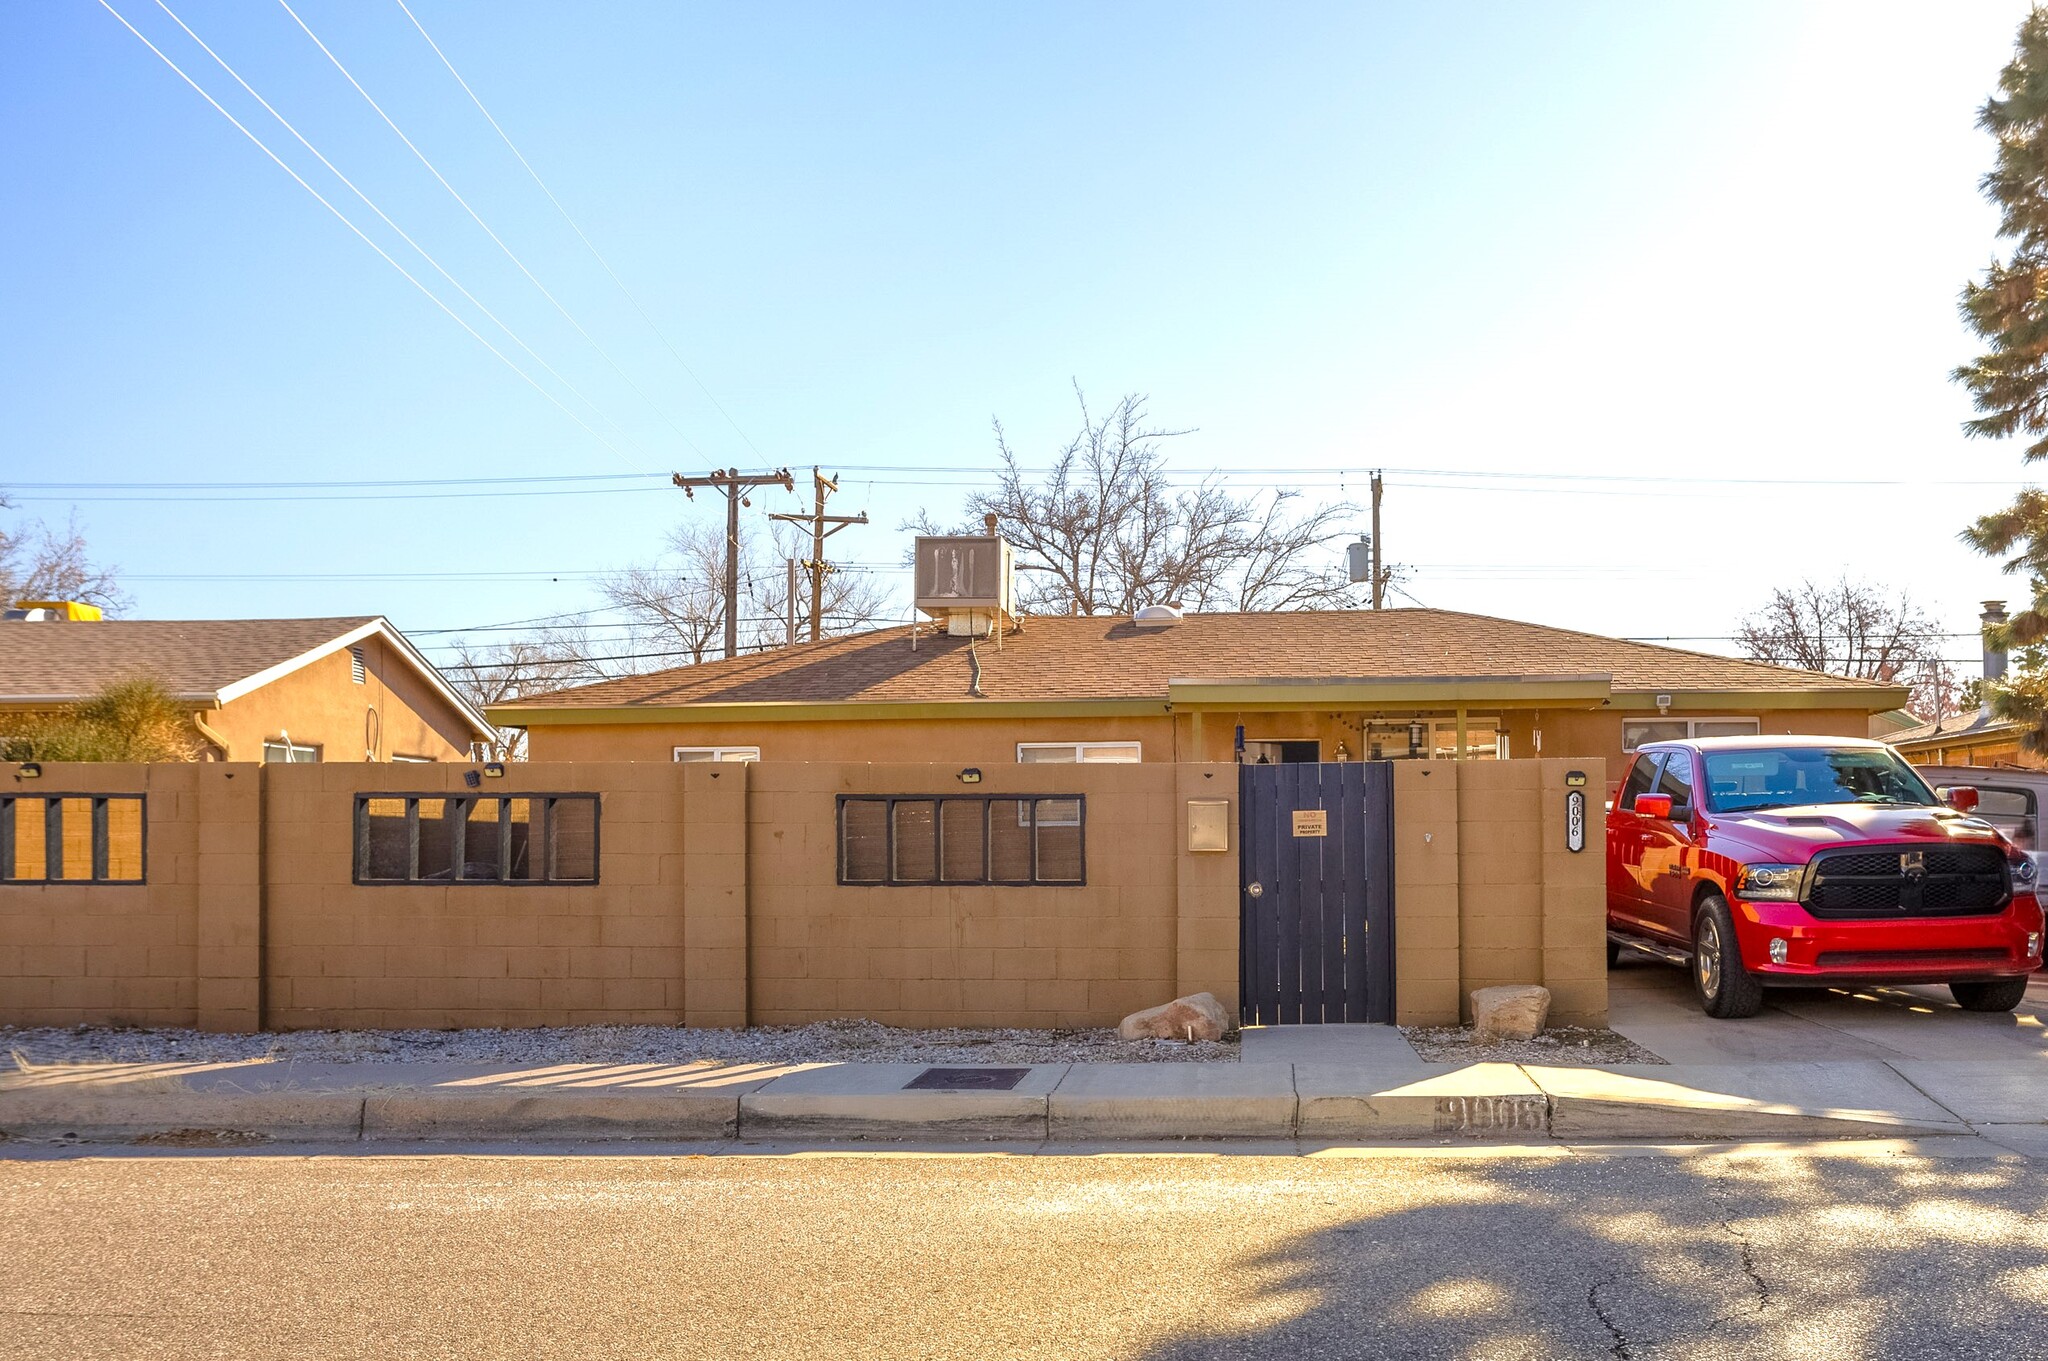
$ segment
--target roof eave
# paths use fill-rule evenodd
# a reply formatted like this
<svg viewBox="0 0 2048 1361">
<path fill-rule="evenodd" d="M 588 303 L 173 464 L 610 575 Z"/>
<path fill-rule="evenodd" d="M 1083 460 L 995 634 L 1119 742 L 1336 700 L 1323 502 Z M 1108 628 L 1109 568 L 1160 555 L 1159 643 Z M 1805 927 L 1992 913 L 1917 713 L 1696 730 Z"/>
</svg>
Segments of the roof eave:
<svg viewBox="0 0 2048 1361">
<path fill-rule="evenodd" d="M 486 712 L 491 722 L 504 727 L 678 723 L 761 722 L 1051 717 L 1164 716 L 1172 707 L 1162 699 L 1032 700 L 965 699 L 940 701 L 776 701 L 575 707 L 510 704 L 488 706 Z"/>
<path fill-rule="evenodd" d="M 1798 710 L 1851 709 L 1878 712 L 1903 706 L 1911 694 L 1907 688 L 1871 685 L 1867 687 L 1827 687 L 1811 689 L 1759 689 L 1683 690 L 1673 689 L 1614 691 L 1611 702 L 1616 709 L 1692 712 L 1733 709 Z"/>
</svg>

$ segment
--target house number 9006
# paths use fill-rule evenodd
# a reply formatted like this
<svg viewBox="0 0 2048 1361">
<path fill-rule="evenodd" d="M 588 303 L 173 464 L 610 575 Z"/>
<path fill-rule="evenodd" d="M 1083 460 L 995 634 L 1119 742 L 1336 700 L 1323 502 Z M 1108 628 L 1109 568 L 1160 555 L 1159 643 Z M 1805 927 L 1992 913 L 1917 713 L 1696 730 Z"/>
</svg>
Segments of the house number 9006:
<svg viewBox="0 0 2048 1361">
<path fill-rule="evenodd" d="M 1584 851 L 1586 835 L 1586 797 L 1583 791 L 1574 789 L 1568 792 L 1566 804 L 1566 841 L 1568 850 L 1575 853 Z"/>
</svg>

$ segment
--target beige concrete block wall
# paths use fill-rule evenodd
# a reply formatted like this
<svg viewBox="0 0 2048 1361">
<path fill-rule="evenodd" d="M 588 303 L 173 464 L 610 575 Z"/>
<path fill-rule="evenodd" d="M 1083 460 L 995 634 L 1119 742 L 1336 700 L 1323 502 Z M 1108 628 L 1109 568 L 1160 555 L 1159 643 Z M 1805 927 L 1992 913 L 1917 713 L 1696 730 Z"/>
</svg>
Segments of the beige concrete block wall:
<svg viewBox="0 0 2048 1361">
<path fill-rule="evenodd" d="M 1234 1011 L 1238 1001 L 1239 883 L 1234 765 L 990 765 L 969 785 L 958 766 L 783 763 L 748 765 L 516 764 L 469 789 L 466 765 L 47 767 L 35 794 L 147 792 L 147 885 L 0 885 L 0 1021 L 21 1024 L 129 1023 L 222 1029 L 386 1028 L 648 1023 L 732 1026 L 862 1016 L 898 1025 L 1098 1026 L 1178 994 L 1210 990 Z M 1497 982 L 1546 982 L 1556 994 L 1558 1019 L 1593 1024 L 1606 1014 L 1600 762 L 1396 763 L 1396 972 L 1398 1017 L 1405 1023 L 1455 1023 L 1467 989 Z M 841 886 L 837 881 L 836 795 L 1085 794 L 1087 884 L 1079 886 Z M 595 793 L 601 800 L 598 884 L 353 884 L 353 812 L 357 793 L 424 796 Z M 1200 797 L 1230 804 L 1231 849 L 1203 854 L 1188 849 L 1187 803 Z M 1563 851 L 1563 781 L 1571 768 L 1587 774 L 1587 851 Z"/>
<path fill-rule="evenodd" d="M 51 797 L 136 793 L 145 795 L 146 883 L 140 885 L 0 884 L 0 1022 L 18 1025 L 121 1024 L 143 1026 L 191 1026 L 199 1023 L 200 885 L 203 872 L 219 876 L 236 869 L 237 828 L 202 848 L 202 819 L 233 810 L 233 801 L 215 799 L 245 769 L 216 765 L 71 765 L 44 762 L 40 778 L 24 779 L 16 767 L 6 770 L 4 790 L 11 795 Z"/>
<path fill-rule="evenodd" d="M 463 782 L 467 765 L 336 765 L 268 767 L 270 817 L 266 859 L 268 1022 L 275 1030 L 325 1027 L 434 1028 L 683 1022 L 686 1012 L 686 884 L 683 872 L 686 784 L 679 767 L 514 764 L 470 790 Z M 353 799 L 357 793 L 502 796 L 583 793 L 600 794 L 598 884 L 353 884 Z"/>
<path fill-rule="evenodd" d="M 798 1023 L 837 1016 L 863 1016 L 897 1025 L 1062 1026 L 1101 1025 L 1200 985 L 1235 1005 L 1237 875 L 1235 853 L 1198 855 L 1185 851 L 1184 788 L 1220 789 L 1234 801 L 1234 769 L 1140 765 L 989 765 L 975 784 L 963 784 L 958 765 L 762 764 L 749 772 L 748 831 L 749 1010 L 756 1024 Z M 1085 886 L 850 886 L 837 883 L 837 797 L 842 794 L 978 795 L 1085 794 L 1086 882 Z"/>
</svg>

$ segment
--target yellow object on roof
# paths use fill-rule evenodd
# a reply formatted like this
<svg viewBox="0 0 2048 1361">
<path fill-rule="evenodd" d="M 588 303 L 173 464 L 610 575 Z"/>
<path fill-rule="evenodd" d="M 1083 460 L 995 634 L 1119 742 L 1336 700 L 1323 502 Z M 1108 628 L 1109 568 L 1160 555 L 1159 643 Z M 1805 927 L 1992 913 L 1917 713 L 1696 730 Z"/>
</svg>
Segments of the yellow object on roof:
<svg viewBox="0 0 2048 1361">
<path fill-rule="evenodd" d="M 63 620 L 77 622 L 101 621 L 103 612 L 100 607 L 76 601 L 22 601 L 17 604 L 17 609 L 45 611 Z"/>
</svg>

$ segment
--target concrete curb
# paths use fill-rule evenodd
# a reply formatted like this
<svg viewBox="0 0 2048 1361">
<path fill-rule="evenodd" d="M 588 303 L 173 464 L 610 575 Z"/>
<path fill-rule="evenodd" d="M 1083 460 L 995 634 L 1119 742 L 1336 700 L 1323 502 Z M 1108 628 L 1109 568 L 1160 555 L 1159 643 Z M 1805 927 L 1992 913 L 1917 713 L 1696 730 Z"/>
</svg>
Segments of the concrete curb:
<svg viewBox="0 0 2048 1361">
<path fill-rule="evenodd" d="M 76 1138 L 89 1141 L 125 1141 L 188 1131 L 217 1132 L 299 1142 L 352 1142 L 362 1138 L 365 1102 L 363 1093 L 331 1092 L 136 1092 L 69 1086 L 49 1089 L 17 1089 L 0 1092 L 0 1135 L 23 1138 Z"/>
<path fill-rule="evenodd" d="M 640 1094 L 495 1092 L 445 1093 L 408 1091 L 370 1094 L 363 1103 L 362 1138 L 366 1140 L 603 1139 L 647 1139 L 673 1141 L 729 1139 L 737 1133 L 740 1100 L 734 1095 L 665 1092 Z"/>
<path fill-rule="evenodd" d="M 692 1073 L 688 1085 L 653 1085 L 631 1071 L 594 1079 L 580 1070 L 464 1076 L 447 1071 L 309 1072 L 245 1067 L 179 1080 L 76 1068 L 0 1077 L 0 1137 L 130 1141 L 157 1135 L 219 1133 L 294 1142 L 562 1140 L 741 1141 L 862 1139 L 899 1141 L 1396 1140 L 1426 1139 L 1691 1140 L 1874 1137 L 1971 1133 L 1974 1124 L 2048 1119 L 2048 1103 L 2028 1092 L 2038 1065 L 1912 1065 L 1906 1075 L 1886 1063 L 1572 1069 L 1477 1063 L 1463 1069 L 1272 1063 L 1226 1065 L 1086 1064 L 1033 1066 L 1013 1090 L 905 1090 L 922 1065 L 840 1064 L 732 1076 L 724 1085 Z"/>
</svg>

